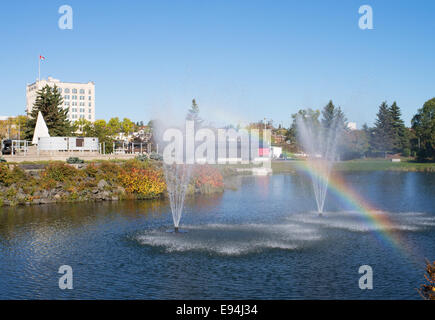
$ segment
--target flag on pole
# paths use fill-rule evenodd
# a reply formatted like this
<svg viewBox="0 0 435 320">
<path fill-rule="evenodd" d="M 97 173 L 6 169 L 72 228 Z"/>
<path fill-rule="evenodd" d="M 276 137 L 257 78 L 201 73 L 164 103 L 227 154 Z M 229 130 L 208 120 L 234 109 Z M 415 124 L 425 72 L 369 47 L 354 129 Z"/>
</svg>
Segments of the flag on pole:
<svg viewBox="0 0 435 320">
<path fill-rule="evenodd" d="M 41 74 L 40 69 L 41 61 L 45 61 L 46 58 L 44 56 L 40 55 L 39 57 L 38 64 L 38 81 L 40 81 L 40 72 Z"/>
</svg>

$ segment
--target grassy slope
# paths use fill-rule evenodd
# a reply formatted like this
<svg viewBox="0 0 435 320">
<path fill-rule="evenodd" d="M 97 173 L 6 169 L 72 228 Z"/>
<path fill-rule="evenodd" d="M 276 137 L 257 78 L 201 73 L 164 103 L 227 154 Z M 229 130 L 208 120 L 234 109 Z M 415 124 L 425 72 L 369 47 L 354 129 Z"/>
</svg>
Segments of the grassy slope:
<svg viewBox="0 0 435 320">
<path fill-rule="evenodd" d="M 345 161 L 336 163 L 334 169 L 340 171 L 378 171 L 382 170 L 393 171 L 416 171 L 435 172 L 435 163 L 419 163 L 408 161 L 404 161 L 397 163 L 389 160 L 379 159 L 369 159 L 365 160 L 357 160 Z M 272 164 L 272 168 L 274 173 L 279 173 L 292 172 L 296 170 L 298 166 L 299 161 L 274 161 Z"/>
</svg>

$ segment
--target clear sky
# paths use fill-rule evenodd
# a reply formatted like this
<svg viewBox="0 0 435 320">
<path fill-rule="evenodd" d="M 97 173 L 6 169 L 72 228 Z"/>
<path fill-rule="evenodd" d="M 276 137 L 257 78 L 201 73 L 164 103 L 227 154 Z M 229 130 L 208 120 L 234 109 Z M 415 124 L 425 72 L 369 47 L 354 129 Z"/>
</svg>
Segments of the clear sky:
<svg viewBox="0 0 435 320">
<path fill-rule="evenodd" d="M 94 81 L 96 85 L 96 117 L 106 119 L 115 116 L 147 121 L 156 117 L 167 119 L 183 115 L 190 106 L 192 98 L 196 98 L 204 118 L 214 122 L 256 121 L 265 117 L 273 119 L 275 124 L 289 125 L 291 114 L 302 108 L 321 108 L 331 99 L 345 111 L 349 121 L 372 124 L 380 103 L 386 99 L 391 104 L 395 99 L 401 108 L 407 125 L 415 112 L 427 100 L 435 96 L 435 1 L 366 0 L 270 1 L 239 0 L 157 1 L 83 1 L 73 0 L 51 1 L 3 1 L 0 5 L 0 63 L 2 74 L 0 81 L 0 115 L 23 115 L 25 106 L 25 85 L 37 79 L 39 54 L 48 58 L 42 65 L 42 77 L 51 76 L 65 81 L 80 82 Z M 365 4 L 372 5 L 374 30 L 362 30 L 358 28 L 359 7 Z M 73 9 L 73 30 L 58 29 L 59 7 L 68 3 Z"/>
</svg>

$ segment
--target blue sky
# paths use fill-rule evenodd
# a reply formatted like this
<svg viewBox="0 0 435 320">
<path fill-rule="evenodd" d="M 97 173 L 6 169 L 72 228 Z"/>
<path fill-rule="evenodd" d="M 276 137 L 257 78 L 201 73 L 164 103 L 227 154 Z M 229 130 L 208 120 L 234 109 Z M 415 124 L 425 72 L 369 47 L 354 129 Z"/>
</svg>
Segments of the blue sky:
<svg viewBox="0 0 435 320">
<path fill-rule="evenodd" d="M 179 1 L 64 1 L 7 1 L 0 4 L 0 38 L 1 42 L 0 115 L 24 114 L 25 104 L 25 85 L 37 79 L 39 53 L 47 57 L 42 66 L 42 77 L 52 76 L 65 81 L 84 82 L 91 80 L 96 83 L 96 118 L 108 119 L 114 116 L 146 121 L 156 117 L 166 119 L 181 117 L 190 106 L 192 98 L 196 97 L 204 118 L 215 123 L 261 120 L 265 117 L 273 119 L 275 124 L 289 125 L 291 114 L 302 108 L 321 108 L 331 99 L 344 110 L 349 120 L 357 122 L 359 128 L 365 122 L 372 125 L 380 102 L 386 100 L 391 104 L 395 99 L 401 108 L 407 125 L 415 112 L 427 100 L 435 96 L 435 18 L 435 1 L 352 0 L 310 1 L 247 1 L 241 0 Z M 69 4 L 74 10 L 74 30 L 59 30 L 58 25 L 58 7 Z M 366 3 L 373 7 L 374 30 L 360 30 L 358 26 L 358 8 Z"/>
</svg>

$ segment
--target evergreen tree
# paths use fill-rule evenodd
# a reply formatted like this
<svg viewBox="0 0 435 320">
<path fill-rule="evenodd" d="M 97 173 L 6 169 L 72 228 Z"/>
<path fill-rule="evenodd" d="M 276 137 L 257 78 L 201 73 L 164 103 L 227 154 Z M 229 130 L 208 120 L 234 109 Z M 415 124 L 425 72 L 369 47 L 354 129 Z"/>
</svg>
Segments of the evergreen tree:
<svg viewBox="0 0 435 320">
<path fill-rule="evenodd" d="M 380 105 L 372 137 L 372 145 L 376 151 L 384 153 L 385 156 L 387 152 L 393 151 L 393 125 L 392 116 L 389 108 L 386 102 L 384 102 Z"/>
<path fill-rule="evenodd" d="M 56 85 L 53 88 L 47 85 L 37 92 L 37 96 L 31 113 L 25 129 L 24 135 L 26 140 L 32 140 L 39 110 L 41 112 L 49 131 L 50 136 L 69 136 L 72 132 L 72 126 L 68 118 L 68 110 L 61 107 L 63 99 Z"/>
<path fill-rule="evenodd" d="M 390 108 L 392 122 L 393 144 L 393 152 L 399 152 L 403 153 L 405 149 L 409 148 L 409 135 L 407 134 L 407 130 L 404 124 L 404 122 L 401 118 L 401 110 L 394 101 Z"/>
<path fill-rule="evenodd" d="M 344 113 L 341 109 L 342 108 L 338 107 L 335 113 L 336 121 L 338 129 L 340 132 L 347 131 L 347 119 Z"/>
<path fill-rule="evenodd" d="M 195 99 L 193 99 L 191 108 L 189 109 L 186 118 L 188 120 L 194 121 L 195 124 L 195 128 L 198 128 L 202 125 L 203 121 L 199 116 L 199 111 L 200 113 L 199 107 L 197 104 Z"/>
<path fill-rule="evenodd" d="M 326 106 L 323 109 L 321 113 L 322 113 L 322 118 L 321 122 L 323 127 L 326 128 L 331 128 L 334 123 L 334 121 L 336 113 L 335 107 L 331 99 Z"/>
<path fill-rule="evenodd" d="M 332 127 L 336 127 L 339 131 L 344 130 L 348 127 L 346 126 L 347 120 L 345 116 L 340 107 L 335 107 L 332 101 L 331 99 L 323 109 L 322 112 L 322 118 L 321 122 L 323 127 L 326 129 L 328 129 Z"/>
</svg>

